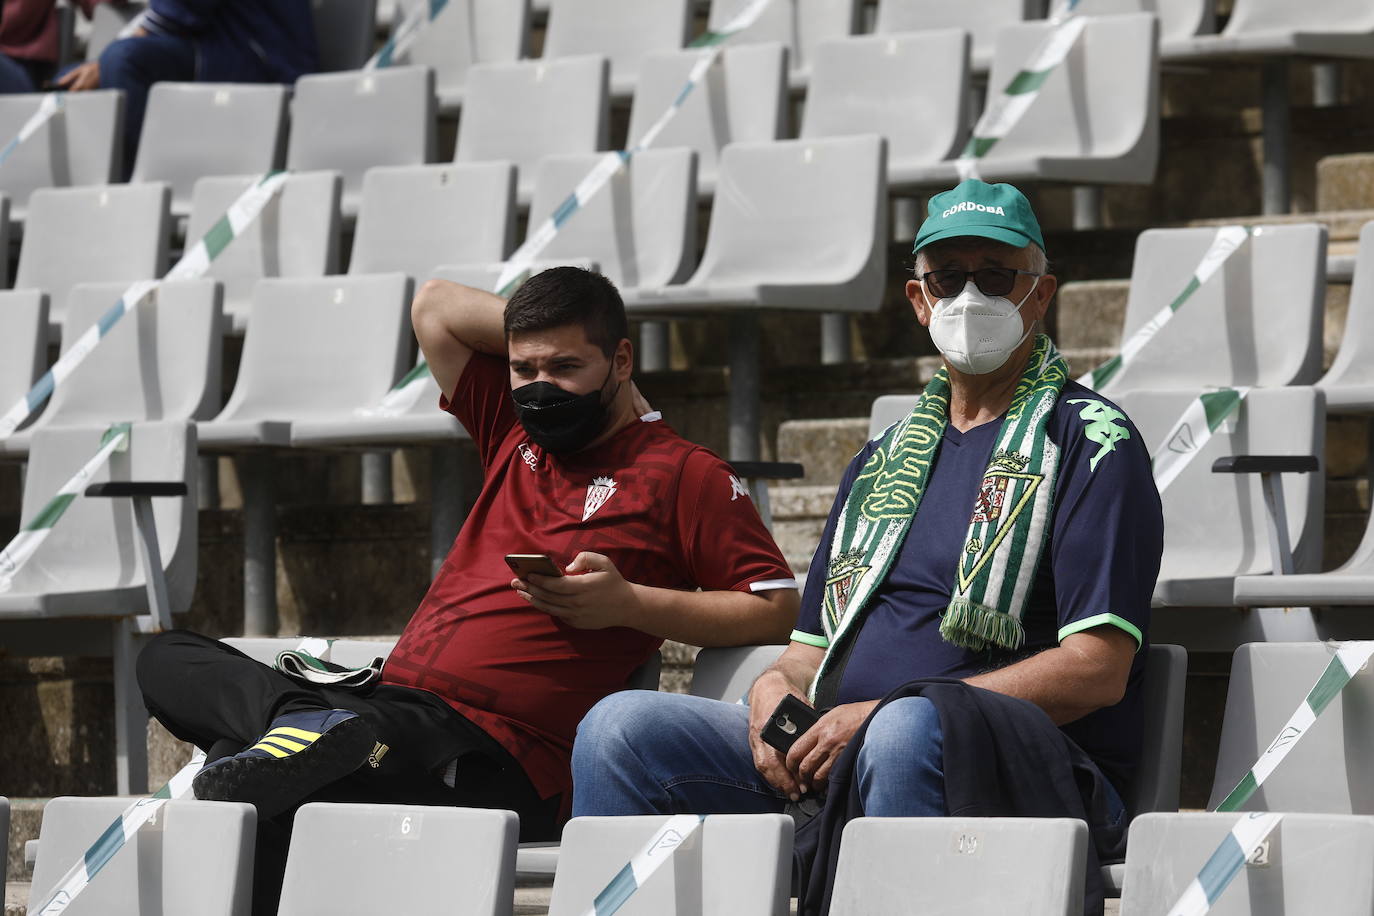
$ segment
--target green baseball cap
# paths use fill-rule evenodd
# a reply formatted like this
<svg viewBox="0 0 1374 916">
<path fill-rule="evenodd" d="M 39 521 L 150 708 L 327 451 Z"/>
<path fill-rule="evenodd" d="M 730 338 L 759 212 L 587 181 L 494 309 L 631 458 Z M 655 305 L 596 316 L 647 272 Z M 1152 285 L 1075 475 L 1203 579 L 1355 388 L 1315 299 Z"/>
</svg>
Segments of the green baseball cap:
<svg viewBox="0 0 1374 916">
<path fill-rule="evenodd" d="M 934 242 L 952 238 L 973 236 L 986 238 L 1022 248 L 1032 242 L 1045 249 L 1040 227 L 1028 200 L 1017 188 L 1009 184 L 989 184 L 977 179 L 967 179 L 952 189 L 933 196 L 929 201 L 928 214 L 915 239 L 913 253 Z"/>
</svg>

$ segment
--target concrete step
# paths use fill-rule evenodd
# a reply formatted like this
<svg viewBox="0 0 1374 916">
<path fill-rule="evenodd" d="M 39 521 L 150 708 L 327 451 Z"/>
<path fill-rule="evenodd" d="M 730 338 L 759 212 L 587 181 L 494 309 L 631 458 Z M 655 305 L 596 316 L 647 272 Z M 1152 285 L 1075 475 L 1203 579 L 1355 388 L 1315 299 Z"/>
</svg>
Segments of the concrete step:
<svg viewBox="0 0 1374 916">
<path fill-rule="evenodd" d="M 1324 157 L 1317 162 L 1317 209 L 1322 210 L 1369 210 L 1374 209 L 1374 153 L 1352 153 Z"/>
</svg>

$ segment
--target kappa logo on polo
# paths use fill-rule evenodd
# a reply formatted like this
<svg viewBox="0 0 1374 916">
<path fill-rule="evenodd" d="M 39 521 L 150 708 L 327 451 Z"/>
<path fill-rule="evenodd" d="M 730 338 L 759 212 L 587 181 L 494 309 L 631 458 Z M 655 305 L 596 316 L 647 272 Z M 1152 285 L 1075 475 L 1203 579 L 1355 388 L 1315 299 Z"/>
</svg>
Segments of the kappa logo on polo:
<svg viewBox="0 0 1374 916">
<path fill-rule="evenodd" d="M 729 479 L 731 487 L 731 502 L 735 501 L 742 496 L 749 499 L 749 493 L 747 488 L 736 475 L 729 475 Z"/>
<path fill-rule="evenodd" d="M 609 477 L 596 477 L 588 487 L 584 502 L 582 521 L 587 521 L 617 492 L 617 484 L 615 480 Z"/>
<path fill-rule="evenodd" d="M 532 471 L 537 471 L 538 459 L 527 443 L 522 442 L 517 447 L 526 466 Z"/>
<path fill-rule="evenodd" d="M 970 211 L 983 212 L 995 215 L 1006 216 L 1003 206 L 988 206 L 969 201 L 964 201 L 953 206 L 943 211 L 942 218 L 948 218 L 957 213 Z"/>
</svg>

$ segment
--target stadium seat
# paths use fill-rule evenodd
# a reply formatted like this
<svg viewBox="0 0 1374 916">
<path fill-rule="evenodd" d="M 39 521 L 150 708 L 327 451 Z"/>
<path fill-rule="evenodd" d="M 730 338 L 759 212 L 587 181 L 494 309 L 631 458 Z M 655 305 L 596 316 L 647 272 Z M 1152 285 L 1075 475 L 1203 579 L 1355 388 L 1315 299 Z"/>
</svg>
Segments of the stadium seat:
<svg viewBox="0 0 1374 916">
<path fill-rule="evenodd" d="M 0 266 L 0 288 L 6 288 L 9 284 L 9 258 L 11 230 L 10 223 L 11 200 L 8 195 L 0 193 L 0 251 L 6 252 L 3 266 Z"/>
<path fill-rule="evenodd" d="M 10 155 L 0 170 L 0 189 L 11 201 L 11 218 L 18 223 L 25 220 L 31 194 L 39 188 L 102 185 L 118 180 L 123 173 L 122 142 L 124 115 L 124 98 L 122 90 L 95 90 L 87 92 L 64 94 L 64 108 Z M 39 107 L 46 94 L 0 95 L 0 137 L 14 138 Z"/>
<path fill-rule="evenodd" d="M 1240 810 L 1374 815 L 1374 785 L 1368 777 L 1374 764 L 1374 739 L 1369 712 L 1374 703 L 1374 679 L 1365 671 L 1351 680 Z M 1246 643 L 1234 651 L 1216 766 L 1208 808 L 1213 810 L 1239 783 L 1275 739 L 1328 666 L 1334 654 L 1333 646 L 1320 642 L 1298 643 Z"/>
<path fill-rule="evenodd" d="M 1192 387 L 1309 385 L 1317 381 L 1321 367 L 1327 230 L 1317 223 L 1264 227 L 1205 284 L 1199 287 L 1142 351 L 1103 388 L 1106 395 L 1132 390 Z M 1216 236 L 1214 228 L 1148 229 L 1137 238 L 1122 337 L 1123 343 L 1182 292 Z"/>
<path fill-rule="evenodd" d="M 120 31 L 146 8 L 146 3 L 141 0 L 132 0 L 126 4 L 101 3 L 94 5 L 91 14 L 90 34 L 87 39 L 85 61 L 97 60 L 105 48 L 116 39 Z"/>
<path fill-rule="evenodd" d="M 53 340 L 65 318 L 70 289 L 79 282 L 128 282 L 160 278 L 167 270 L 169 235 L 169 188 L 160 182 L 137 185 L 39 189 L 33 194 L 15 279 L 15 289 L 38 289 L 48 293 L 50 333 Z"/>
<path fill-rule="evenodd" d="M 883 134 L 888 144 L 887 179 L 890 191 L 908 190 L 920 184 L 920 170 L 958 155 L 968 134 L 969 63 L 969 34 L 962 30 L 941 29 L 899 34 L 861 36 L 822 42 L 814 49 L 810 84 L 804 108 L 800 136 L 804 139 L 871 133 Z"/>
<path fill-rule="evenodd" d="M 1169 61 L 1195 36 L 1215 33 L 1215 0 L 1079 0 L 1074 12 L 1083 15 L 1109 15 L 1138 12 L 1154 13 L 1160 20 L 1161 60 Z"/>
<path fill-rule="evenodd" d="M 311 0 L 320 72 L 359 70 L 371 55 L 375 39 L 376 0 Z"/>
<path fill-rule="evenodd" d="M 323 913 L 450 913 L 459 916 L 497 916 L 510 913 L 514 887 L 514 856 L 519 827 L 518 816 L 511 811 L 400 805 L 310 803 L 295 814 L 278 916 L 311 916 Z M 325 875 L 348 876 L 342 880 L 321 880 Z"/>
<path fill-rule="evenodd" d="M 43 413 L 25 430 L 0 441 L 0 454 L 27 455 L 34 436 L 47 428 L 107 425 L 115 422 L 205 419 L 217 413 L 220 405 L 222 333 L 220 289 L 211 279 L 200 279 L 163 284 L 156 295 L 115 325 L 92 353 L 57 388 Z M 117 302 L 124 289 L 124 284 L 80 284 L 72 289 L 62 335 L 63 354 Z"/>
<path fill-rule="evenodd" d="M 286 167 L 294 171 L 337 170 L 343 174 L 342 211 L 351 220 L 357 213 L 363 175 L 368 168 L 384 165 L 415 165 L 433 161 L 435 145 L 435 105 L 433 72 L 424 67 L 396 67 L 379 70 L 303 76 L 296 83 Z"/>
<path fill-rule="evenodd" d="M 193 185 L 200 177 L 245 174 L 262 174 L 279 166 L 285 123 L 287 87 L 275 84 L 224 84 L 160 82 L 151 87 L 131 182 L 162 181 L 171 186 L 172 213 L 183 217 L 190 211 Z"/>
<path fill-rule="evenodd" d="M 624 291 L 642 286 L 659 288 L 685 279 L 693 264 L 697 235 L 696 230 L 695 155 L 685 148 L 647 150 L 635 155 L 602 191 L 586 202 L 540 255 L 541 261 L 587 261 Z M 597 154 L 546 157 L 537 164 L 529 224 L 535 228 L 554 213 L 600 158 Z"/>
<path fill-rule="evenodd" d="M 0 796 L 0 836 L 9 837 L 10 809 L 10 803 L 8 798 Z M 7 866 L 9 857 L 8 853 L 0 862 L 0 893 L 5 893 L 7 884 Z"/>
<path fill-rule="evenodd" d="M 0 635 L 8 652 L 17 655 L 113 655 L 117 784 L 119 792 L 142 792 L 146 784 L 146 712 L 134 678 L 134 658 L 141 641 L 137 634 L 171 626 L 172 616 L 188 609 L 197 579 L 197 515 L 194 499 L 155 499 L 135 494 L 133 510 L 117 493 L 77 496 L 29 562 L 15 572 L 11 589 L 0 594 Z M 196 491 L 195 430 L 184 422 L 135 423 L 125 452 L 117 452 L 93 477 L 91 483 L 124 482 L 184 483 L 190 494 Z M 24 489 L 20 523 L 27 526 L 63 486 L 99 449 L 108 426 L 51 428 L 33 437 Z M 135 518 L 150 512 L 146 528 Z"/>
<path fill-rule="evenodd" d="M 740 916 L 784 916 L 788 912 L 794 822 L 787 815 L 711 815 L 617 911 L 622 916 L 686 916 L 698 913 L 728 913 Z M 579 916 L 591 910 L 595 898 L 669 819 L 664 816 L 576 817 L 565 826 L 558 870 L 554 882 L 548 916 Z"/>
<path fill-rule="evenodd" d="M 1286 0 L 1236 0 L 1232 13 L 1222 31 L 1216 35 L 1200 35 L 1192 39 L 1182 51 L 1189 57 L 1231 57 L 1265 55 L 1297 55 L 1321 58 L 1374 58 L 1374 8 L 1362 0 L 1323 0 L 1317 3 L 1296 5 Z"/>
<path fill-rule="evenodd" d="M 474 65 L 469 71 L 465 101 L 456 144 L 454 162 L 501 160 L 513 162 L 518 170 L 518 201 L 527 205 L 532 192 L 534 164 L 546 155 L 594 152 L 608 146 L 607 58 L 596 55 L 554 60 Z"/>
<path fill-rule="evenodd" d="M 46 367 L 48 328 L 46 295 L 38 290 L 0 291 L 0 406 L 0 411 L 6 410 L 27 394 Z"/>
<path fill-rule="evenodd" d="M 996 47 L 1000 28 L 1036 18 L 1043 7 L 1037 0 L 964 0 L 958 3 L 947 3 L 942 0 L 878 0 L 876 17 L 873 31 L 878 34 L 886 34 L 926 30 L 955 28 L 969 31 L 972 36 L 972 67 L 980 72 L 987 72 L 994 58 L 1001 58 L 1002 51 Z M 995 90 L 1002 86 L 994 80 L 989 85 Z"/>
<path fill-rule="evenodd" d="M 1374 910 L 1374 884 L 1367 864 L 1374 855 L 1374 818 L 1330 815 L 1287 814 L 1269 836 L 1256 859 L 1247 863 L 1207 911 L 1215 916 L 1249 916 L 1261 913 L 1320 913 L 1335 916 L 1363 916 Z M 1125 890 L 1120 907 L 1121 916 L 1155 916 L 1175 905 L 1243 815 L 1201 812 L 1177 814 L 1150 814 L 1134 820 L 1130 827 Z"/>
<path fill-rule="evenodd" d="M 789 84 L 793 90 L 803 90 L 807 88 L 813 64 L 813 51 L 820 42 L 854 34 L 859 31 L 860 5 L 856 0 L 794 0 L 794 2 L 773 2 L 764 7 L 755 23 L 728 39 L 731 46 L 762 42 L 780 42 L 788 48 Z M 707 26 L 710 31 L 722 29 L 745 6 L 745 0 L 711 0 Z"/>
<path fill-rule="evenodd" d="M 1004 911 L 1012 900 L 1018 912 L 1060 916 L 1082 913 L 1088 836 L 1087 825 L 1081 820 L 1041 818 L 854 818 L 844 827 L 829 912 L 835 916 L 907 912 L 913 900 L 920 900 L 923 913 L 991 913 Z"/>
<path fill-rule="evenodd" d="M 870 311 L 880 307 L 886 264 L 886 231 L 885 141 L 877 135 L 815 140 L 731 144 L 722 154 L 717 192 L 702 261 L 690 279 L 680 286 L 631 290 L 625 298 L 630 317 L 673 317 L 714 312 L 732 313 L 731 358 L 730 459 L 751 460 L 758 456 L 758 315 L 761 310 Z"/>
<path fill-rule="evenodd" d="M 746 697 L 753 683 L 785 650 L 784 646 L 762 645 L 737 647 L 710 647 L 701 649 L 695 658 L 690 689 L 690 695 L 733 703 Z"/>
<path fill-rule="evenodd" d="M 432 22 L 419 33 L 408 51 L 398 58 L 399 62 L 432 67 L 435 71 L 438 102 L 441 112 L 453 112 L 462 105 L 468 69 L 476 63 L 516 61 L 524 57 L 528 42 L 530 12 L 529 0 L 466 0 L 449 3 Z"/>
<path fill-rule="evenodd" d="M 1356 258 L 1357 264 L 1350 293 L 1350 305 L 1339 350 L 1329 370 L 1316 384 L 1326 393 L 1328 410 L 1337 413 L 1374 413 L 1374 221 L 1361 227 Z"/>
<path fill-rule="evenodd" d="M 159 916 L 192 912 L 209 916 L 248 916 L 250 910 L 257 817 L 252 804 L 182 800 L 170 801 L 104 865 L 98 876 L 64 912 L 73 916 Z M 58 797 L 44 805 L 40 837 L 40 852 L 34 868 L 28 906 L 35 913 L 57 887 L 69 867 L 74 866 L 134 799 L 111 797 L 90 798 Z"/>
<path fill-rule="evenodd" d="M 639 78 L 641 63 L 647 54 L 657 51 L 681 49 L 687 42 L 693 9 L 692 0 L 642 0 L 629 4 L 616 0 L 551 0 L 542 55 L 546 60 L 579 55 L 605 55 L 610 61 L 610 93 L 617 98 L 627 98 L 632 94 Z"/>
<path fill-rule="evenodd" d="M 688 95 L 652 145 L 657 148 L 689 147 L 698 155 L 698 187 L 705 198 L 714 193 L 720 151 L 730 142 L 775 140 L 785 135 L 787 52 L 780 42 L 727 47 L 699 86 Z M 631 109 L 627 143 L 632 148 L 679 97 L 693 67 L 708 51 L 692 49 L 648 54 L 644 58 Z"/>
<path fill-rule="evenodd" d="M 228 333 L 241 337 L 246 330 L 252 292 L 260 279 L 280 277 L 318 277 L 338 273 L 340 223 L 341 177 L 334 171 L 292 173 L 285 181 L 280 192 L 251 224 L 240 229 L 232 244 L 221 252 L 205 275 L 222 283 L 224 291 L 224 312 Z M 186 236 L 189 245 L 203 238 L 238 197 L 260 179 L 258 175 L 204 177 L 194 184 Z"/>
</svg>

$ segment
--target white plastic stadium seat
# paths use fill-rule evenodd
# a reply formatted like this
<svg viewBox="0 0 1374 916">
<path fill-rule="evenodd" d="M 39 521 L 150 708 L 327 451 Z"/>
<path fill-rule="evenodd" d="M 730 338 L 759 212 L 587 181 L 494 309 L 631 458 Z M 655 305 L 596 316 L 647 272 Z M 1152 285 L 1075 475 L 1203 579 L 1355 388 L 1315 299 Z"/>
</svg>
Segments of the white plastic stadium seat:
<svg viewBox="0 0 1374 916">
<path fill-rule="evenodd" d="M 400 62 L 432 67 L 435 71 L 438 101 L 441 111 L 452 111 L 462 105 L 468 70 L 473 64 L 491 62 L 513 62 L 523 57 L 528 41 L 530 8 L 528 0 L 455 0 L 448 4 L 430 24 L 418 34 L 408 52 L 401 56 Z"/>
<path fill-rule="evenodd" d="M 0 249 L 8 253 L 11 233 L 10 217 L 11 200 L 8 195 L 0 193 Z M 9 258 L 6 256 L 4 266 L 0 268 L 0 288 L 8 287 L 9 281 Z"/>
<path fill-rule="evenodd" d="M 158 82 L 151 87 L 131 182 L 164 181 L 172 188 L 172 213 L 184 217 L 190 210 L 193 184 L 203 176 L 254 174 L 260 175 L 278 166 L 285 126 L 286 86 L 271 84 L 224 84 Z"/>
<path fill-rule="evenodd" d="M 376 0 L 311 0 L 320 72 L 346 71 L 359 69 L 370 56 L 375 40 Z"/>
<path fill-rule="evenodd" d="M 107 184 L 120 179 L 122 172 L 122 140 L 124 117 L 124 98 L 122 90 L 95 90 L 87 92 L 63 95 L 64 109 L 11 154 L 0 170 L 0 188 L 12 201 L 12 217 L 17 221 L 25 220 L 31 193 L 40 188 Z M 46 94 L 0 95 L 0 136 L 8 140 L 17 136 L 21 128 L 38 109 Z"/>
<path fill-rule="evenodd" d="M 6 410 L 29 391 L 46 366 L 48 333 L 47 296 L 39 290 L 0 290 L 0 404 L 6 405 L 1 410 Z"/>
<path fill-rule="evenodd" d="M 691 266 L 697 238 L 694 155 L 689 149 L 649 149 L 637 155 L 581 208 L 541 254 L 541 261 L 588 260 L 623 291 L 641 286 L 661 287 L 684 279 Z M 600 158 L 596 153 L 573 156 L 548 157 L 538 163 L 529 225 L 536 227 L 551 215 Z"/>
<path fill-rule="evenodd" d="M 1205 283 L 1199 287 L 1134 360 L 1104 387 L 1107 394 L 1135 389 L 1251 385 L 1271 387 L 1315 383 L 1321 367 L 1327 231 L 1322 225 L 1310 223 L 1263 227 Z M 1148 229 L 1138 237 L 1122 334 L 1123 343 L 1183 291 L 1217 234 L 1213 228 Z"/>
<path fill-rule="evenodd" d="M 247 803 L 205 802 L 185 799 L 168 802 L 150 823 L 112 857 L 92 882 L 64 912 L 73 916 L 167 916 L 192 912 L 209 916 L 248 916 L 250 911 L 257 812 Z M 27 906 L 36 913 L 67 872 L 123 812 L 133 799 L 109 797 L 95 798 L 58 797 L 44 805 L 39 851 Z"/>
<path fill-rule="evenodd" d="M 622 916 L 686 916 L 699 913 L 728 913 L 740 916 L 784 916 L 788 911 L 794 821 L 786 815 L 759 815 L 712 815 L 674 852 L 669 860 L 617 911 Z M 591 908 L 594 899 L 668 819 L 664 816 L 637 816 L 629 817 L 583 817 L 570 820 L 563 830 L 563 841 L 548 916 L 580 916 Z"/>
<path fill-rule="evenodd" d="M 43 189 L 34 192 L 15 279 L 16 289 L 41 289 L 49 295 L 49 324 L 53 335 L 65 317 L 69 292 L 76 283 L 105 281 L 122 282 L 160 278 L 167 270 L 169 221 L 169 189 L 162 183 Z"/>
<path fill-rule="evenodd" d="M 1241 809 L 1245 811 L 1285 811 L 1331 814 L 1374 814 L 1374 786 L 1368 778 L 1374 759 L 1370 712 L 1374 707 L 1374 681 L 1366 670 L 1354 677 Z M 1208 808 L 1214 808 L 1228 795 L 1281 732 L 1287 722 L 1325 670 L 1335 651 L 1327 643 L 1269 643 L 1244 644 L 1234 651 L 1217 761 Z"/>
<path fill-rule="evenodd" d="M 628 4 L 620 0 L 551 0 L 542 57 L 549 59 L 581 55 L 605 55 L 610 61 L 610 92 L 619 99 L 632 94 L 637 83 L 643 58 L 650 52 L 680 49 L 686 44 L 693 8 L 692 0 L 641 0 Z"/>
<path fill-rule="evenodd" d="M 8 798 L 0 796 L 0 835 L 9 837 L 10 803 Z M 4 893 L 6 889 L 8 854 L 0 862 L 0 893 Z"/>
<path fill-rule="evenodd" d="M 519 827 L 517 815 L 512 811 L 398 805 L 313 803 L 303 806 L 295 815 L 278 916 L 312 916 L 325 913 L 451 913 L 457 916 L 497 916 L 510 913 L 514 887 L 514 856 Z M 325 875 L 354 875 L 357 880 L 320 880 Z"/>
<path fill-rule="evenodd" d="M 582 56 L 563 59 L 475 65 L 470 69 L 454 162 L 501 160 L 513 162 L 518 168 L 518 200 L 527 204 L 531 193 L 533 165 L 546 155 L 593 152 L 608 147 L 608 61 L 602 56 Z"/>
<path fill-rule="evenodd" d="M 870 133 L 882 134 L 888 141 L 888 184 L 891 189 L 910 187 L 922 170 L 959 154 L 967 137 L 969 85 L 969 35 L 963 30 L 941 29 L 899 34 L 859 36 L 823 42 L 816 46 L 800 134 L 803 139 Z"/>
<path fill-rule="evenodd" d="M 1340 413 L 1374 413 L 1374 221 L 1361 228 L 1350 300 L 1350 306 L 1340 347 L 1330 369 L 1317 383 L 1326 393 L 1328 410 Z"/>
<path fill-rule="evenodd" d="M 86 44 L 86 61 L 97 60 L 105 48 L 117 38 L 118 34 L 123 28 L 146 8 L 146 3 L 141 0 L 135 0 L 119 6 L 109 3 L 98 4 L 92 9 L 90 31 Z"/>
<path fill-rule="evenodd" d="M 382 165 L 413 165 L 433 161 L 435 141 L 434 74 L 426 67 L 393 67 L 379 70 L 303 76 L 296 83 L 286 167 L 294 171 L 330 169 L 343 173 L 343 213 L 348 219 L 356 215 L 363 173 L 369 168 Z"/>
<path fill-rule="evenodd" d="M 792 2 L 771 2 L 764 7 L 754 24 L 730 37 L 728 43 L 732 46 L 761 42 L 780 42 L 787 46 L 789 63 L 789 84 L 792 89 L 806 89 L 812 69 L 814 48 L 821 42 L 854 34 L 859 31 L 860 4 L 855 0 L 792 0 Z M 720 30 L 745 7 L 746 0 L 711 0 L 707 30 Z"/>
<path fill-rule="evenodd" d="M 653 144 L 655 148 L 688 147 L 697 152 L 699 189 L 708 198 L 715 190 L 720 151 L 731 142 L 778 140 L 783 136 L 786 113 L 786 48 L 780 43 L 727 47 L 701 83 L 687 97 Z M 628 144 L 633 147 L 680 95 L 692 68 L 707 51 L 693 49 L 645 55 L 632 104 L 628 132 Z"/>
<path fill-rule="evenodd" d="M 941 0 L 878 0 L 874 32 L 880 34 L 954 28 L 969 31 L 972 35 L 972 67 L 981 72 L 986 72 L 998 52 L 996 45 L 999 28 L 1037 17 L 1042 5 L 1033 0 L 963 0 L 957 3 L 948 3 Z"/>
<path fill-rule="evenodd" d="M 835 916 L 905 912 L 913 900 L 920 900 L 923 913 L 1001 913 L 1013 899 L 1017 912 L 1031 916 L 1065 916 L 1082 912 L 1088 834 L 1085 822 L 1064 818 L 860 818 L 848 822 L 843 831 L 830 911 Z"/>
<path fill-rule="evenodd" d="M 702 648 L 694 661 L 690 695 L 733 703 L 746 696 L 753 683 L 785 650 L 784 646 L 765 645 L 759 646 Z"/>
<path fill-rule="evenodd" d="M 1215 0 L 1079 0 L 1074 12 L 1083 15 L 1109 15 L 1138 12 L 1154 13 L 1160 19 L 1161 58 L 1167 61 L 1181 51 L 1192 38 L 1201 35 L 1209 35 L 1215 32 Z"/>
<path fill-rule="evenodd" d="M 27 455 L 33 436 L 50 427 L 93 426 L 127 421 L 192 420 L 212 416 L 219 410 L 221 385 L 221 306 L 219 285 L 205 278 L 164 284 L 155 298 L 123 317 L 78 368 L 56 389 L 42 414 L 24 431 L 0 441 L 0 453 Z M 123 284 L 82 284 L 73 288 L 62 335 L 63 354 L 114 305 L 125 288 Z"/>
<path fill-rule="evenodd" d="M 299 172 L 286 178 L 281 190 L 252 223 L 240 230 L 232 244 L 223 250 L 210 266 L 206 276 L 219 281 L 224 287 L 224 312 L 230 334 L 241 337 L 246 328 L 252 292 L 261 279 L 279 277 L 318 277 L 337 273 L 339 261 L 341 178 L 335 171 Z M 242 193 L 258 181 L 260 175 L 204 177 L 195 183 L 186 235 L 189 245 L 201 240 Z"/>
<path fill-rule="evenodd" d="M 1219 57 L 1283 54 L 1322 57 L 1374 58 L 1374 7 L 1363 0 L 1323 0 L 1319 3 L 1295 4 L 1286 0 L 1235 0 L 1233 11 L 1223 30 L 1215 36 L 1197 36 L 1180 49 L 1190 56 Z"/>
</svg>

